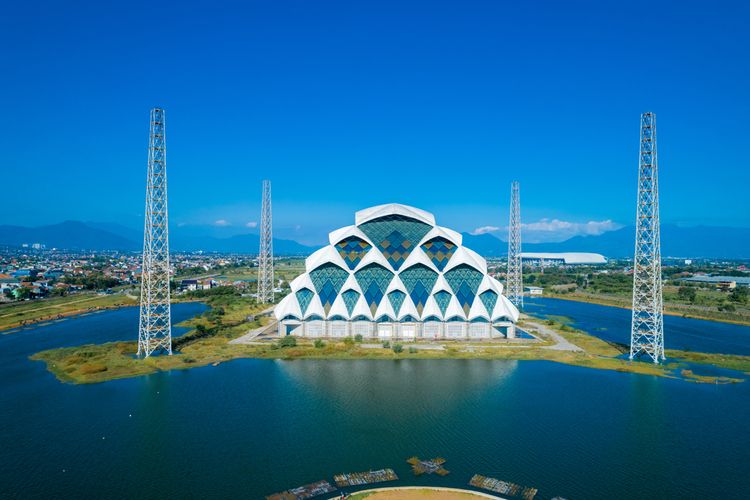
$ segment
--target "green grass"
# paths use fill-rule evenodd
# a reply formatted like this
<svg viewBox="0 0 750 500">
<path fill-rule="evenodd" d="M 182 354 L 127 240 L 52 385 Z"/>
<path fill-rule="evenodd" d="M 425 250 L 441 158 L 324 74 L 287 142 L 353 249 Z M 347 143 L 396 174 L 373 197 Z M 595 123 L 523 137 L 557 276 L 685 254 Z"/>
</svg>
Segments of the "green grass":
<svg viewBox="0 0 750 500">
<path fill-rule="evenodd" d="M 240 358 L 285 359 L 481 359 L 544 360 L 590 368 L 669 377 L 674 377 L 680 360 L 714 365 L 750 373 L 750 356 L 736 356 L 668 351 L 668 358 L 676 360 L 665 366 L 616 358 L 623 352 L 621 346 L 609 343 L 559 322 L 536 320 L 524 320 L 523 325 L 532 325 L 536 322 L 554 330 L 571 342 L 582 348 L 584 352 L 560 351 L 544 348 L 554 343 L 552 339 L 540 334 L 540 340 L 521 342 L 525 347 L 502 347 L 503 342 L 492 342 L 493 347 L 475 343 L 445 342 L 446 350 L 420 350 L 408 348 L 396 352 L 392 349 L 366 349 L 349 339 L 338 341 L 331 339 L 316 344 L 313 340 L 299 339 L 294 346 L 291 342 L 270 342 L 258 345 L 229 344 L 230 341 L 269 321 L 266 317 L 247 322 L 248 315 L 253 315 L 266 308 L 252 300 L 224 290 L 202 295 L 202 299 L 213 308 L 200 316 L 180 324 L 193 329 L 175 341 L 176 353 L 171 356 L 155 356 L 145 359 L 136 359 L 136 342 L 121 342 L 54 349 L 34 354 L 31 359 L 45 362 L 49 370 L 62 382 L 93 383 L 178 369 L 184 369 L 218 363 Z M 687 372 L 683 378 L 699 382 L 715 382 L 719 378 L 698 376 Z"/>
</svg>

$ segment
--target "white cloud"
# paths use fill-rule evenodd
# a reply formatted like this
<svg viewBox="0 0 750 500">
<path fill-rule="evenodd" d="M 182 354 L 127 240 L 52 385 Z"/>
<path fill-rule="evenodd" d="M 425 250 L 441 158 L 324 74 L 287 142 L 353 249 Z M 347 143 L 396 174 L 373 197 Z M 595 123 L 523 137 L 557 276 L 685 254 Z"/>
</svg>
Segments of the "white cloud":
<svg viewBox="0 0 750 500">
<path fill-rule="evenodd" d="M 231 225 L 227 220 L 223 219 L 219 219 L 214 222 L 214 225 L 223 227 Z"/>
<path fill-rule="evenodd" d="M 480 235 L 501 230 L 502 228 L 495 226 L 484 226 L 476 228 L 472 231 L 471 232 L 472 235 Z"/>
<path fill-rule="evenodd" d="M 548 219 L 544 218 L 537 222 L 522 224 L 522 229 L 527 231 L 540 232 L 569 233 L 576 235 L 599 235 L 605 232 L 618 229 L 622 226 L 613 222 L 612 220 L 596 221 L 590 221 L 583 223 L 577 223 L 555 219 Z"/>
<path fill-rule="evenodd" d="M 554 242 L 563 241 L 576 236 L 597 236 L 609 231 L 620 229 L 623 226 L 610 220 L 579 222 L 573 222 L 556 219 L 544 218 L 536 222 L 522 223 L 522 238 L 524 242 L 531 243 Z M 489 233 L 495 233 L 504 240 L 506 240 L 508 227 L 482 226 L 471 231 L 471 235 L 479 235 Z"/>
<path fill-rule="evenodd" d="M 609 231 L 620 229 L 622 225 L 616 223 L 611 220 L 580 222 L 573 222 L 556 219 L 549 219 L 545 218 L 535 222 L 522 224 L 522 233 L 524 240 L 530 243 L 542 242 L 563 241 L 576 236 L 597 236 Z"/>
<path fill-rule="evenodd" d="M 258 226 L 258 222 L 256 221 L 250 221 L 245 224 L 246 227 L 251 228 L 255 228 Z"/>
</svg>

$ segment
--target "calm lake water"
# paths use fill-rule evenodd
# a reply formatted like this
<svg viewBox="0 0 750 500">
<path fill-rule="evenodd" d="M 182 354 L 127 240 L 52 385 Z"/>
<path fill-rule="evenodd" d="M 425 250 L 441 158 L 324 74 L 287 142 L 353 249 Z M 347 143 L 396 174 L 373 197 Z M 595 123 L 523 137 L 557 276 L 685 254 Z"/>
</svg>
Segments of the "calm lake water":
<svg viewBox="0 0 750 500">
<path fill-rule="evenodd" d="M 93 341 L 132 339 L 137 329 L 137 308 L 126 308 L 0 337 L 0 498 L 254 498 L 344 472 L 392 466 L 405 484 L 464 486 L 474 472 L 540 488 L 539 499 L 559 495 L 569 498 L 746 498 L 750 487 L 750 383 L 731 385 L 701 385 L 675 380 L 578 368 L 546 362 L 467 360 L 300 360 L 296 361 L 242 360 L 206 367 L 92 385 L 63 385 L 27 356 L 43 348 Z M 449 476 L 413 478 L 405 458 L 445 456 Z M 177 304 L 173 310 L 175 322 L 203 311 L 200 304 Z"/>
<path fill-rule="evenodd" d="M 715 322 L 669 315 L 664 315 L 664 332 L 665 348 L 692 351 L 746 355 L 750 355 L 750 327 L 741 325 Z M 539 317 L 562 316 L 569 318 L 573 326 L 603 339 L 630 345 L 631 310 L 573 301 L 550 298 L 524 298 L 524 311 Z"/>
</svg>

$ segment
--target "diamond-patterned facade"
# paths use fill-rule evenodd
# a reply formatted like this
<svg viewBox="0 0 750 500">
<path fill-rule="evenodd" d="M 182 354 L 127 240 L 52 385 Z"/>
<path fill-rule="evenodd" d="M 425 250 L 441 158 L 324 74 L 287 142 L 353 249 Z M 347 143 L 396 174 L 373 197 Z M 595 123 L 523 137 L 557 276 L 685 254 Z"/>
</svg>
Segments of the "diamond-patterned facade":
<svg viewBox="0 0 750 500">
<path fill-rule="evenodd" d="M 306 288 L 302 288 L 296 292 L 296 298 L 297 298 L 301 313 L 304 316 L 305 313 L 314 296 L 314 292 Z"/>
<path fill-rule="evenodd" d="M 444 316 L 451 299 L 452 295 L 446 291 L 442 290 L 435 293 L 434 296 L 436 302 L 441 312 Z"/>
<path fill-rule="evenodd" d="M 402 271 L 399 275 L 402 282 L 406 288 L 420 316 L 438 277 L 437 273 L 426 266 L 422 264 L 417 264 Z"/>
<path fill-rule="evenodd" d="M 395 314 L 398 316 L 400 310 L 404 301 L 406 294 L 398 290 L 394 290 L 388 294 L 389 299 L 392 306 Z"/>
<path fill-rule="evenodd" d="M 483 273 L 466 264 L 462 264 L 445 273 L 445 278 L 459 302 L 467 317 L 480 284 L 483 278 Z"/>
<path fill-rule="evenodd" d="M 410 315 L 398 321 L 427 321 L 424 317 L 426 304 L 431 294 L 437 306 L 429 320 L 434 321 L 439 313 L 444 319 L 455 295 L 461 310 L 445 321 L 466 321 L 478 296 L 483 306 L 476 305 L 480 318 L 491 321 L 495 307 L 499 309 L 498 316 L 506 318 L 515 316 L 513 310 L 498 306 L 499 296 L 493 289 L 477 294 L 487 270 L 479 262 L 465 263 L 459 251 L 459 245 L 445 236 L 424 237 L 436 226 L 423 222 L 431 219 L 418 215 L 404 216 L 402 208 L 388 215 L 359 224 L 353 235 L 351 229 L 333 245 L 340 257 L 322 264 L 316 259 L 318 266 L 307 272 L 305 279 L 296 281 L 308 285 L 293 286 L 294 293 L 289 300 L 297 300 L 291 309 L 285 306 L 279 313 L 286 319 L 296 318 L 300 313 L 331 318 L 332 307 L 340 294 L 344 305 L 337 314 L 339 320 L 356 321 L 363 320 L 372 321 L 383 300 L 388 300 L 389 309 L 393 310 L 394 319 L 383 315 L 374 321 L 393 321 L 410 311 Z M 407 268 L 403 264 L 416 248 L 428 258 Z M 361 297 L 365 300 L 370 314 L 353 316 Z M 440 274 L 444 276 L 447 288 L 432 294 Z M 400 281 L 393 291 L 386 293 L 397 274 Z M 415 306 L 405 307 L 407 296 Z M 317 294 L 321 305 L 313 304 Z M 449 264 L 454 267 L 449 271 L 445 271 Z M 364 266 L 365 259 L 371 263 Z M 321 253 L 318 258 L 329 254 Z"/>
<path fill-rule="evenodd" d="M 443 271 L 443 270 L 455 252 L 457 247 L 454 243 L 447 239 L 442 237 L 435 237 L 421 245 L 421 247 L 426 254 L 431 260 L 438 270 Z"/>
<path fill-rule="evenodd" d="M 392 215 L 369 221 L 358 226 L 377 247 L 395 270 L 398 270 L 409 255 L 431 228 L 428 224 L 406 217 L 398 215 Z"/>
<path fill-rule="evenodd" d="M 325 313 L 328 314 L 332 305 L 348 276 L 348 272 L 336 265 L 331 263 L 326 263 L 310 272 L 310 277 L 321 300 Z"/>
<path fill-rule="evenodd" d="M 495 306 L 497 301 L 498 297 L 497 293 L 491 290 L 487 290 L 479 295 L 479 296 L 487 311 L 489 317 L 491 318 Z"/>
<path fill-rule="evenodd" d="M 353 311 L 353 310 L 360 295 L 358 291 L 352 290 L 345 290 L 341 295 L 346 307 L 350 317 Z"/>
<path fill-rule="evenodd" d="M 361 289 L 372 314 L 374 315 L 394 275 L 391 271 L 378 264 L 369 264 L 355 273 L 355 278 Z"/>
<path fill-rule="evenodd" d="M 338 252 L 349 268 L 349 269 L 354 270 L 367 253 L 372 247 L 371 245 L 364 240 L 356 236 L 351 236 L 339 242 L 335 245 Z"/>
</svg>

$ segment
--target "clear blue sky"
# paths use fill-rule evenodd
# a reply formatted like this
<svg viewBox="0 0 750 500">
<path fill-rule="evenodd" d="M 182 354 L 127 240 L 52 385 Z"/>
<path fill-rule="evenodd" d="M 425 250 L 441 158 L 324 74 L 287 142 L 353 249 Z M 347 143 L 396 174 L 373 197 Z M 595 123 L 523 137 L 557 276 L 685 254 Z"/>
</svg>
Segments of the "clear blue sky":
<svg viewBox="0 0 750 500">
<path fill-rule="evenodd" d="M 328 230 L 351 223 L 356 209 L 387 202 L 402 202 L 433 211 L 441 224 L 465 231 L 506 224 L 510 181 L 520 180 L 524 222 L 560 221 L 528 228 L 577 232 L 633 223 L 635 208 L 639 113 L 652 109 L 658 116 L 662 221 L 690 225 L 749 226 L 748 191 L 750 184 L 750 39 L 748 2 L 661 2 L 341 1 L 278 0 L 261 2 L 48 2 L 5 2 L 0 20 L 0 163 L 3 204 L 0 223 L 35 225 L 65 220 L 118 221 L 137 227 L 142 217 L 149 107 L 166 108 L 171 221 L 183 225 L 217 224 L 236 232 L 258 219 L 261 178 L 273 179 L 276 233 L 309 241 L 319 240 Z"/>
</svg>

